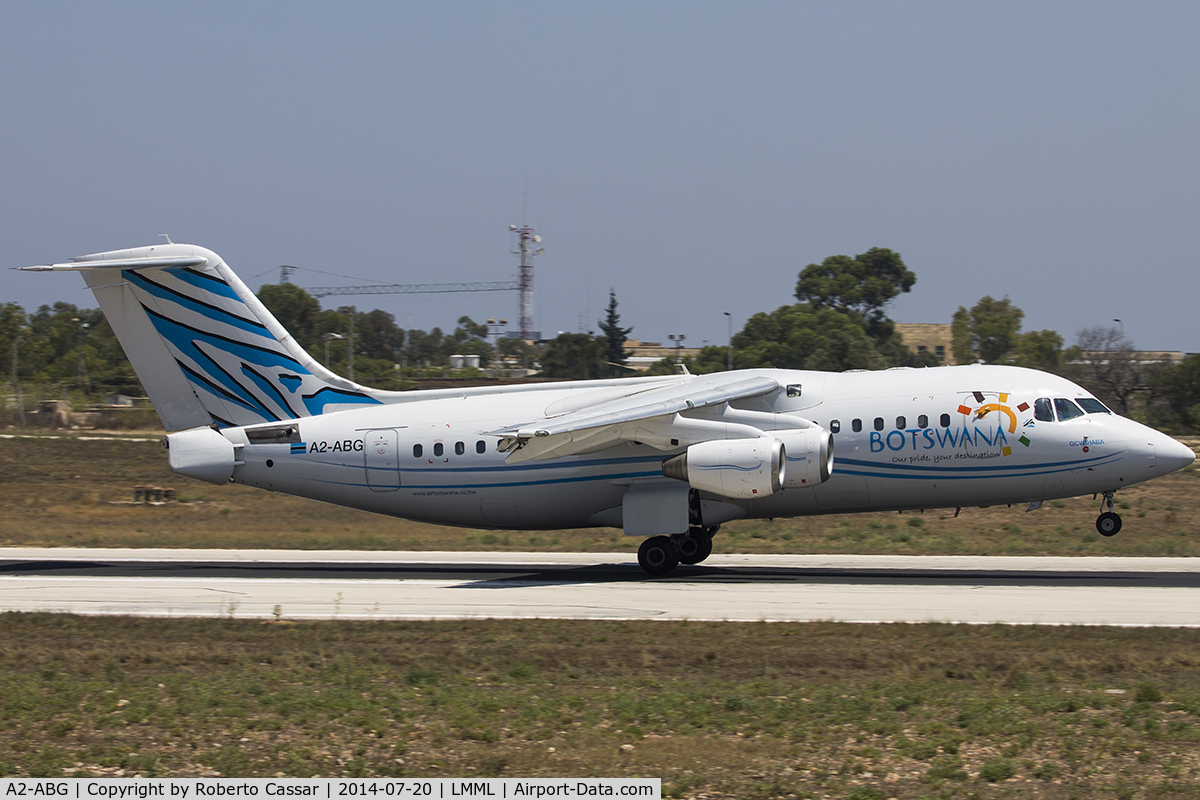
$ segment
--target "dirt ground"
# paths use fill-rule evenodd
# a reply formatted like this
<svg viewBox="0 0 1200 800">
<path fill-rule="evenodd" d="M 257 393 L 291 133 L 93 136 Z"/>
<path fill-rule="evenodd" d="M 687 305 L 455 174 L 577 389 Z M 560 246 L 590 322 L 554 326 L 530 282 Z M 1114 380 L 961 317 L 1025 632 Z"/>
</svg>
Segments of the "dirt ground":
<svg viewBox="0 0 1200 800">
<path fill-rule="evenodd" d="M 156 437 L 148 440 L 37 437 L 0 439 L 0 546 L 178 547 L 430 550 L 515 550 L 635 553 L 638 541 L 609 528 L 538 532 L 490 531 L 450 528 L 385 517 L 240 486 L 215 486 L 171 473 Z M 1089 496 L 1052 502 L 1029 514 L 1021 507 L 965 508 L 957 519 L 950 510 L 900 514 L 874 513 L 735 522 L 724 526 L 714 541 L 714 552 L 1183 556 L 1200 556 L 1200 473 L 1194 468 L 1120 492 L 1116 500 L 1125 523 L 1122 533 L 1110 539 L 1097 535 L 1093 523 L 1100 504 Z M 136 485 L 174 487 L 179 500 L 155 506 L 132 502 Z"/>
</svg>

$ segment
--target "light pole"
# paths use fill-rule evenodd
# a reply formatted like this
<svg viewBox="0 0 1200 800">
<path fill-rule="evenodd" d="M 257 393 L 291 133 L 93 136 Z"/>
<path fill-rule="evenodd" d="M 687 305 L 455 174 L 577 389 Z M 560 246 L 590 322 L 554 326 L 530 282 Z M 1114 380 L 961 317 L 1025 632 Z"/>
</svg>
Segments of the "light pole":
<svg viewBox="0 0 1200 800">
<path fill-rule="evenodd" d="M 80 318 L 74 317 L 70 320 L 78 325 L 77 348 L 77 375 L 80 389 L 86 393 L 89 388 L 89 384 L 86 367 L 86 363 L 82 347 L 84 334 L 88 328 L 89 324 L 80 320 Z"/>
<path fill-rule="evenodd" d="M 686 339 L 686 335 L 682 334 L 669 334 L 668 339 L 674 342 L 675 352 L 675 363 L 680 364 L 680 349 L 683 345 L 683 341 Z"/>
<path fill-rule="evenodd" d="M 1118 323 L 1119 327 L 1119 332 L 1122 339 L 1124 339 L 1124 333 L 1123 320 L 1114 318 L 1112 321 Z"/>
<path fill-rule="evenodd" d="M 732 316 L 730 312 L 722 312 L 727 317 L 728 325 L 727 367 L 727 371 L 732 371 L 732 331 L 733 325 L 732 320 Z"/>
<path fill-rule="evenodd" d="M 25 427 L 25 418 L 23 404 L 23 400 L 18 379 L 19 344 L 21 343 L 21 339 L 17 338 L 12 342 L 12 381 L 21 429 Z"/>
<path fill-rule="evenodd" d="M 325 346 L 325 367 L 329 369 L 330 360 L 329 345 L 330 341 L 345 339 L 342 335 L 336 333 L 328 332 L 322 335 Z"/>
</svg>

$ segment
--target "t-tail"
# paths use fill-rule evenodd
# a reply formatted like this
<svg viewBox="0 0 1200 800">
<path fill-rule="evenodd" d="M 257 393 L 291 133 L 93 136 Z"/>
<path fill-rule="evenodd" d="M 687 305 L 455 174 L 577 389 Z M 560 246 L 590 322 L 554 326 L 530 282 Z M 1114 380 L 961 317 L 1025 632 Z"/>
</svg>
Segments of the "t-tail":
<svg viewBox="0 0 1200 800">
<path fill-rule="evenodd" d="M 212 426 L 224 428 L 300 418 L 353 407 L 383 403 L 391 393 L 369 389 L 331 373 L 303 350 L 260 301 L 215 252 L 196 246 L 174 243 L 80 256 L 67 263 L 22 268 L 35 271 L 80 271 L 95 296 L 168 432 Z"/>
</svg>

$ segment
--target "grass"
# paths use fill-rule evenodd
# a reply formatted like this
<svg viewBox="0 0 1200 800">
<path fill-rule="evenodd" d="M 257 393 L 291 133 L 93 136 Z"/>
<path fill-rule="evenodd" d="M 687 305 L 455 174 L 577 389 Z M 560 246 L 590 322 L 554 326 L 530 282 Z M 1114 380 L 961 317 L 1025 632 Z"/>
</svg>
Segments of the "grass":
<svg viewBox="0 0 1200 800">
<path fill-rule="evenodd" d="M 163 451 L 155 442 L 101 441 L 39 438 L 0 440 L 0 546 L 189 547 L 399 550 L 521 550 L 634 553 L 639 541 L 607 528 L 534 532 L 457 529 L 395 519 L 239 486 L 215 486 L 172 474 Z M 902 514 L 873 513 L 734 522 L 724 526 L 714 541 L 715 553 L 864 553 L 927 554 L 1200 556 L 1200 540 L 1192 534 L 1200 527 L 1200 472 L 1188 470 L 1120 492 L 1126 529 L 1111 539 L 1096 535 L 1093 523 L 1100 505 L 1089 496 L 1054 501 L 1027 515 L 1021 508 L 964 509 L 959 517 L 946 510 Z M 132 486 L 145 483 L 176 487 L 183 502 L 161 506 L 112 504 L 132 498 Z"/>
<path fill-rule="evenodd" d="M 1108 797 L 1133 785 L 1145 797 L 1193 797 L 1200 778 L 1200 642 L 1195 631 L 991 626 L 512 621 L 263 623 L 226 619 L 148 620 L 9 613 L 0 618 L 0 776 L 506 776 L 662 776 L 667 797 Z"/>
</svg>

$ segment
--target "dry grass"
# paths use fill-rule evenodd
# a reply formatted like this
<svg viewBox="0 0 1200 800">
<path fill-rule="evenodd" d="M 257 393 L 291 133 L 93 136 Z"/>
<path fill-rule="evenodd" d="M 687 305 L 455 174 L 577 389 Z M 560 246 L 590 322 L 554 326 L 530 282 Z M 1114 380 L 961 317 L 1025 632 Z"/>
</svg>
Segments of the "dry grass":
<svg viewBox="0 0 1200 800">
<path fill-rule="evenodd" d="M 633 553 L 638 542 L 612 529 L 527 532 L 456 529 L 389 518 L 238 486 L 214 486 L 170 473 L 163 450 L 154 442 L 0 439 L 0 546 L 56 546 L 466 550 L 532 550 Z M 1200 556 L 1200 540 L 1193 534 L 1200 526 L 1200 473 L 1193 469 L 1123 491 L 1118 498 L 1125 521 L 1125 531 L 1110 540 L 1099 536 L 1092 527 L 1099 505 L 1089 497 L 1057 501 L 1027 515 L 1021 508 L 965 509 L 959 519 L 944 511 L 902 515 L 878 513 L 735 522 L 725 526 L 715 540 L 715 552 L 1083 555 Z M 114 505 L 109 502 L 132 499 L 132 486 L 147 483 L 175 487 L 184 502 L 163 506 Z"/>
<path fill-rule="evenodd" d="M 1195 797 L 1200 774 L 1200 642 L 1195 631 L 921 625 L 765 624 L 509 621 L 266 624 L 226 619 L 172 621 L 9 613 L 0 617 L 0 774 L 17 776 L 105 775 L 580 776 L 661 776 L 667 797 L 942 797 Z"/>
</svg>

